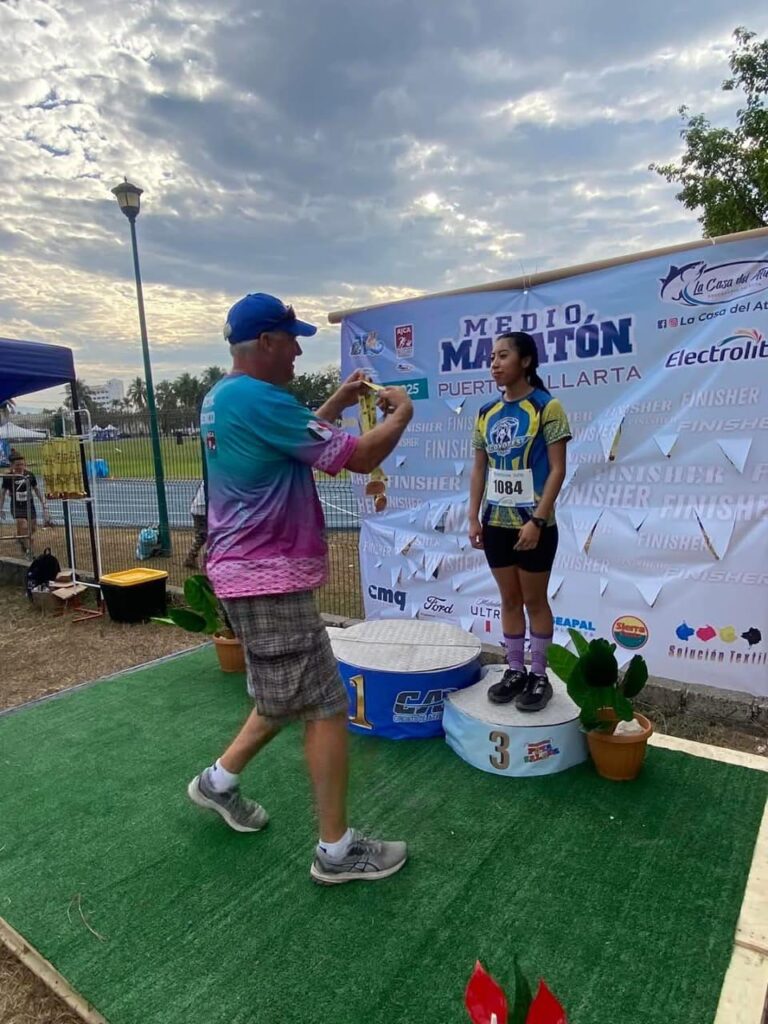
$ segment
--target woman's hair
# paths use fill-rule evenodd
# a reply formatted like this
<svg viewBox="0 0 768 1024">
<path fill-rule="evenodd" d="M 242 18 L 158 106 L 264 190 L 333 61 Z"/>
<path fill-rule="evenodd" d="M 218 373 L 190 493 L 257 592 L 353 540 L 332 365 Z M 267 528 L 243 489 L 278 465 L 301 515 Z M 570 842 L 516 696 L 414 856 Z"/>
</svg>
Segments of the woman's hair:
<svg viewBox="0 0 768 1024">
<path fill-rule="evenodd" d="M 539 354 L 535 339 L 529 334 L 525 332 L 507 332 L 498 336 L 496 340 L 503 340 L 508 342 L 510 346 L 515 348 L 520 359 L 530 358 L 529 366 L 524 370 L 526 378 L 533 387 L 550 393 L 537 372 L 539 364 Z"/>
</svg>

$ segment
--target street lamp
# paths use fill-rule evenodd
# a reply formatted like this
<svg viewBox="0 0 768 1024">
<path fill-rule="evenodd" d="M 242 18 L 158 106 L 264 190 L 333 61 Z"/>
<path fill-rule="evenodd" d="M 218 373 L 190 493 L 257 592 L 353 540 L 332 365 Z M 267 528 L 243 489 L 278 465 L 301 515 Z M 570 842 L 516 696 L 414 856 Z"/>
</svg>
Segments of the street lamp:
<svg viewBox="0 0 768 1024">
<path fill-rule="evenodd" d="M 135 222 L 140 210 L 140 200 L 143 190 L 126 180 L 111 190 L 115 196 L 122 211 L 129 220 L 131 236 L 142 347 L 153 456 L 159 523 L 159 534 L 160 554 L 168 557 L 171 553 L 171 544 L 163 466 L 151 367 L 138 254 Z"/>
</svg>

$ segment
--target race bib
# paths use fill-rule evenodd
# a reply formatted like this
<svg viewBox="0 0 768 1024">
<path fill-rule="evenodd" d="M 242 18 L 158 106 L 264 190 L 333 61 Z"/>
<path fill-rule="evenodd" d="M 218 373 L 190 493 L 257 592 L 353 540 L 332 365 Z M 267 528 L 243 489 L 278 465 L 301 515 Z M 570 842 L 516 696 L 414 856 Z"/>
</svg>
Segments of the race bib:
<svg viewBox="0 0 768 1024">
<path fill-rule="evenodd" d="M 500 506 L 509 507 L 532 507 L 535 503 L 532 471 L 529 469 L 509 470 L 489 469 L 486 498 L 489 503 Z"/>
</svg>

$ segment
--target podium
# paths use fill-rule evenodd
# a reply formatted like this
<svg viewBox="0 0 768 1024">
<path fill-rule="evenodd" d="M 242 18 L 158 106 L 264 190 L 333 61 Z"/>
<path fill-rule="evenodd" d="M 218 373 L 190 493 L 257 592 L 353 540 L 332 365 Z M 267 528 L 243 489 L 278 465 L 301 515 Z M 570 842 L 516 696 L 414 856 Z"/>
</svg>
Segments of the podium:
<svg viewBox="0 0 768 1024">
<path fill-rule="evenodd" d="M 587 742 L 578 719 L 579 709 L 568 696 L 565 685 L 550 672 L 549 677 L 555 693 L 545 709 L 535 713 L 518 711 L 513 704 L 499 705 L 489 703 L 487 689 L 502 677 L 505 665 L 486 667 L 479 682 L 470 687 L 449 695 L 445 703 L 443 722 L 447 744 L 464 760 L 476 768 L 497 775 L 525 777 L 553 774 L 570 768 L 586 760 L 588 756 Z"/>
<path fill-rule="evenodd" d="M 457 626 L 430 621 L 413 621 L 392 619 L 366 622 L 344 629 L 328 629 L 332 645 L 350 700 L 349 729 L 355 733 L 397 739 L 428 738 L 443 735 L 443 709 L 446 695 L 475 683 L 479 679 L 481 644 L 477 638 Z"/>
</svg>

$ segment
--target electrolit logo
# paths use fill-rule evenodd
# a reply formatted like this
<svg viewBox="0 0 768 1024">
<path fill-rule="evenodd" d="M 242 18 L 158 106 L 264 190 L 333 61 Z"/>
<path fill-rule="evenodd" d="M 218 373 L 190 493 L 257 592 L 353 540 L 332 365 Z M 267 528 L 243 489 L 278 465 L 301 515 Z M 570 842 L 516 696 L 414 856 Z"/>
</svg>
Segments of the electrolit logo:
<svg viewBox="0 0 768 1024">
<path fill-rule="evenodd" d="M 763 359 L 768 358 L 768 341 L 758 329 L 739 329 L 719 342 L 703 349 L 697 350 L 680 349 L 670 353 L 664 365 L 668 368 L 678 368 L 690 366 Z"/>
</svg>

